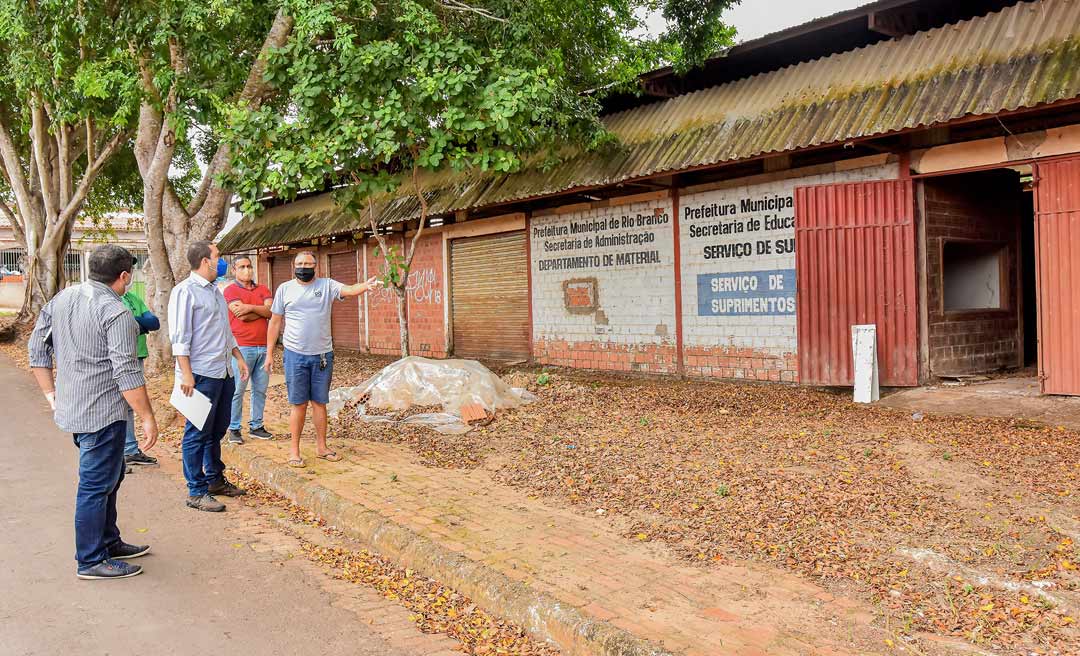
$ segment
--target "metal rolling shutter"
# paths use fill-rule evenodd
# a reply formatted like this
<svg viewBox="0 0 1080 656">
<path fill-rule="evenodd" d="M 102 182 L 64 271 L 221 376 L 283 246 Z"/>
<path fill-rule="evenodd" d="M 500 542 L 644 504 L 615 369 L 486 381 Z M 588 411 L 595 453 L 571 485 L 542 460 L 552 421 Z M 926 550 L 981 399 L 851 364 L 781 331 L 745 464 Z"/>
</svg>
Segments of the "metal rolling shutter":
<svg viewBox="0 0 1080 656">
<path fill-rule="evenodd" d="M 332 313 L 331 324 L 334 346 L 352 349 L 361 349 L 359 303 L 358 298 L 354 297 L 334 304 Z M 357 251 L 352 251 L 329 255 L 329 274 L 331 278 L 347 285 L 351 285 L 357 283 Z"/>
<path fill-rule="evenodd" d="M 278 286 L 287 281 L 293 277 L 293 258 L 288 255 L 278 255 L 271 258 L 271 291 L 276 292 Z"/>
<path fill-rule="evenodd" d="M 451 242 L 451 298 L 454 354 L 458 357 L 507 361 L 521 360 L 530 358 L 528 266 L 525 232 L 515 232 L 489 236 L 455 240 Z"/>
</svg>

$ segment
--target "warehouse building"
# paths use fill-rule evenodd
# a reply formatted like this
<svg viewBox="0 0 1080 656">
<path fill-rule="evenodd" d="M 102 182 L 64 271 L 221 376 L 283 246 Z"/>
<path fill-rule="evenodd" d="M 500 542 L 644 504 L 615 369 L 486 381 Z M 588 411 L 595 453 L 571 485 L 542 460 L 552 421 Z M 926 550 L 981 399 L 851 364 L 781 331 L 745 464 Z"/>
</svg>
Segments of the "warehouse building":
<svg viewBox="0 0 1080 656">
<path fill-rule="evenodd" d="M 1036 366 L 1045 393 L 1080 395 L 1080 261 L 1070 251 L 1080 238 L 1080 3 L 1075 0 L 993 1 L 884 0 L 745 43 L 683 77 L 663 69 L 641 77 L 642 95 L 610 98 L 603 121 L 622 140 L 617 149 L 575 156 L 552 170 L 495 175 L 439 173 L 426 178 L 431 216 L 410 276 L 408 308 L 413 352 L 434 357 L 454 356 L 619 371 L 839 385 L 852 384 L 851 324 L 877 324 L 882 385 L 913 386 L 941 377 Z M 315 246 L 331 276 L 347 282 L 376 274 L 382 264 L 373 238 L 325 194 L 313 194 L 242 220 L 222 241 L 223 250 L 259 249 L 260 278 L 274 287 L 290 277 L 292 252 Z M 388 355 L 399 351 L 395 298 L 386 291 L 339 307 L 333 318 L 337 345 Z M 397 240 L 415 231 L 419 206 L 405 193 L 379 203 L 380 222 Z"/>
</svg>

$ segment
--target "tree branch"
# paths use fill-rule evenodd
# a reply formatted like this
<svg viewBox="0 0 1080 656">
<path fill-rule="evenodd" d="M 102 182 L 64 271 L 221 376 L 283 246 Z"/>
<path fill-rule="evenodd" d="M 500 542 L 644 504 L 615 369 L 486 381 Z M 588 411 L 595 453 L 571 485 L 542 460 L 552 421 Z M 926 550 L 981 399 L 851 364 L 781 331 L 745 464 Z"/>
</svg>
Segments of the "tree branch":
<svg viewBox="0 0 1080 656">
<path fill-rule="evenodd" d="M 412 238 L 405 260 L 405 267 L 407 271 L 410 267 L 415 252 L 417 243 L 427 221 L 428 209 L 428 203 L 423 193 L 418 177 L 418 167 L 414 164 L 412 168 L 412 180 L 415 193 L 420 203 L 421 209 L 420 220 L 417 229 Z"/>
<path fill-rule="evenodd" d="M 387 257 L 389 253 L 388 245 L 383 235 L 381 234 L 375 217 L 374 204 L 370 196 L 367 200 L 369 224 L 383 254 L 384 261 L 387 261 Z M 351 174 L 355 181 L 357 175 Z"/>
<path fill-rule="evenodd" d="M 15 147 L 11 132 L 1 113 L 0 115 L 0 157 L 3 163 L 6 177 L 15 197 L 18 214 L 26 221 L 32 214 L 30 202 L 31 198 L 30 189 L 24 172 L 22 163 Z"/>
<path fill-rule="evenodd" d="M 17 217 L 8 204 L 0 198 L 0 212 L 8 221 L 17 240 L 25 246 L 26 242 L 26 237 L 24 232 Z"/>
<path fill-rule="evenodd" d="M 215 157 L 208 166 L 200 182 L 199 187 L 187 206 L 186 210 L 189 215 L 193 215 L 199 212 L 204 205 L 207 198 L 216 173 L 216 166 L 219 154 L 224 153 L 223 149 L 219 147 L 218 153 L 215 153 Z"/>
<path fill-rule="evenodd" d="M 509 20 L 495 15 L 484 9 L 476 7 L 454 0 L 439 0 L 439 4 L 444 8 L 453 11 L 474 13 L 484 18 L 507 24 L 509 24 Z"/>
<path fill-rule="evenodd" d="M 34 98 L 31 102 L 32 125 L 31 130 L 31 142 L 34 152 L 40 191 L 45 209 L 46 223 L 51 223 L 53 218 L 57 216 L 59 211 L 53 191 L 55 182 L 51 173 L 49 163 L 51 159 L 46 151 L 48 135 L 45 123 L 45 112 L 39 98 Z"/>
<path fill-rule="evenodd" d="M 68 125 L 60 124 L 56 126 L 56 135 L 58 158 L 58 168 L 57 172 L 59 184 L 58 191 L 59 191 L 58 206 L 62 211 L 70 202 L 72 198 L 74 181 L 72 167 L 74 158 L 71 147 L 71 133 Z"/>
<path fill-rule="evenodd" d="M 70 235 L 70 227 L 81 211 L 90 190 L 95 180 L 107 162 L 130 136 L 129 132 L 121 131 L 112 138 L 94 161 L 90 162 L 78 185 L 75 189 L 69 202 L 61 211 L 58 222 L 60 229 L 51 234 L 53 242 L 59 239 L 63 239 L 65 235 Z"/>
<path fill-rule="evenodd" d="M 85 121 L 86 141 L 85 147 L 88 162 L 96 160 L 97 149 L 96 146 L 96 132 L 93 118 L 88 116 Z"/>
<path fill-rule="evenodd" d="M 273 94 L 274 88 L 265 78 L 267 63 L 267 57 L 271 51 L 285 45 L 292 32 L 295 22 L 294 18 L 281 9 L 276 15 L 251 69 L 239 96 L 239 102 L 251 109 L 257 109 Z M 232 196 L 231 191 L 223 188 L 213 180 L 214 176 L 228 169 L 229 153 L 227 144 L 222 143 L 215 153 L 203 177 L 198 193 L 189 206 L 189 214 L 195 216 L 194 223 L 201 224 L 212 219 L 218 231 L 224 221 L 226 208 Z"/>
</svg>

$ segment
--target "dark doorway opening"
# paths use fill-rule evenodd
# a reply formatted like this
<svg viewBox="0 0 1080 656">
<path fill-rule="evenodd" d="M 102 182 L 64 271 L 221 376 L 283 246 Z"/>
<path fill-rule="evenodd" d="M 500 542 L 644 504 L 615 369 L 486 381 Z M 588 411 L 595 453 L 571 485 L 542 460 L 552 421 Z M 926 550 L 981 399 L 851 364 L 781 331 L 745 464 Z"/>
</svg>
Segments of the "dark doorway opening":
<svg viewBox="0 0 1080 656">
<path fill-rule="evenodd" d="M 963 377 L 1020 369 L 1036 358 L 1034 226 L 1030 167 L 1015 167 L 945 175 L 924 180 L 925 202 L 928 338 L 930 375 L 936 377 Z"/>
<path fill-rule="evenodd" d="M 1038 324 L 1036 268 L 1034 222 L 1034 196 L 1032 192 L 1030 174 L 1024 180 L 1021 223 L 1021 276 L 1023 343 L 1023 363 L 1025 368 L 1036 366 L 1038 357 Z"/>
</svg>

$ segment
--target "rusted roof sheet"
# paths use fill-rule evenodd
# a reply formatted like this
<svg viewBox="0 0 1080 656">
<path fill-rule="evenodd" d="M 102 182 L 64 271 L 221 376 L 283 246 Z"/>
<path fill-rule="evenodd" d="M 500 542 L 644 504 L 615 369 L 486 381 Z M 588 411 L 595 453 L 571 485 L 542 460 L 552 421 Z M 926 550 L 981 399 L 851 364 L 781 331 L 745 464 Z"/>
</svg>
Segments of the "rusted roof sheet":
<svg viewBox="0 0 1080 656">
<path fill-rule="evenodd" d="M 1080 3 L 1076 0 L 1042 0 L 1021 3 L 990 15 L 804 63 L 604 117 L 605 124 L 622 142 L 613 150 L 575 155 L 548 172 L 532 169 L 501 175 L 438 173 L 428 177 L 430 213 L 437 214 L 556 194 L 572 189 L 603 186 L 648 176 L 819 146 L 946 122 L 973 115 L 987 115 L 1080 97 Z M 303 214 L 302 202 L 277 208 L 254 220 L 246 218 L 222 240 L 223 251 L 302 241 L 359 229 L 360 223 L 329 204 L 316 214 Z M 419 204 L 407 194 L 380 202 L 380 222 L 385 225 L 419 216 Z"/>
</svg>

